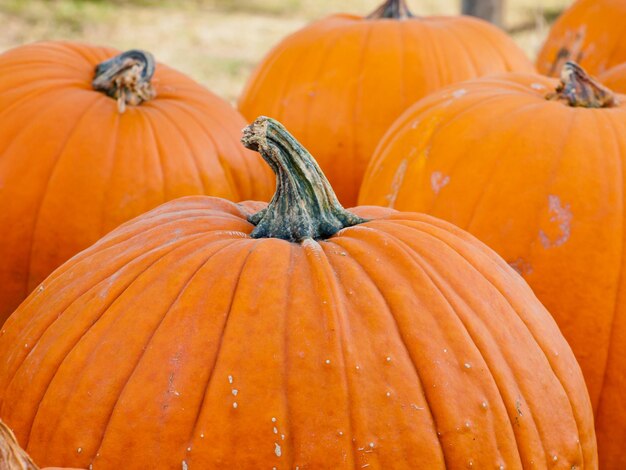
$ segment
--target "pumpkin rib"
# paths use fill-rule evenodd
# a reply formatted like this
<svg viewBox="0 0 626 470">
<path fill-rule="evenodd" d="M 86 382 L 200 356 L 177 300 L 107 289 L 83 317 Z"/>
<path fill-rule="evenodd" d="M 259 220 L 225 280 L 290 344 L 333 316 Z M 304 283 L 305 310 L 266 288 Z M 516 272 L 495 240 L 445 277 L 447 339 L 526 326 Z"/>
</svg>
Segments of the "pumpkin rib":
<svg viewBox="0 0 626 470">
<path fill-rule="evenodd" d="M 489 40 L 484 40 L 484 44 L 488 45 L 495 52 L 494 56 L 499 58 L 505 66 L 507 70 L 515 70 L 516 66 L 508 60 L 509 56 L 503 52 L 500 48 L 496 47 L 496 42 Z M 474 37 L 482 40 L 483 38 L 477 26 L 478 21 L 472 18 L 466 17 L 466 21 L 462 24 L 470 29 L 475 36 Z M 510 41 L 511 41 L 510 37 L 508 36 L 505 38 Z"/>
<path fill-rule="evenodd" d="M 361 39 L 360 56 L 357 64 L 356 72 L 358 79 L 357 84 L 354 88 L 354 93 L 352 115 L 350 120 L 350 124 L 345 127 L 350 130 L 348 135 L 351 137 L 358 133 L 356 131 L 359 127 L 359 117 L 361 112 L 360 107 L 363 103 L 361 97 L 363 93 L 363 83 L 362 74 L 366 61 L 368 49 L 371 39 L 371 37 L 374 32 L 375 22 L 369 20 L 365 27 L 365 31 Z M 354 175 L 354 167 L 357 165 L 353 155 L 358 155 L 358 139 L 353 138 L 349 148 L 351 153 L 350 164 L 352 171 L 351 173 Z M 338 157 L 347 160 L 345 157 L 339 156 Z"/>
<path fill-rule="evenodd" d="M 32 256 L 35 243 L 38 224 L 51 182 L 54 177 L 59 164 L 66 150 L 67 145 L 71 139 L 77 132 L 81 124 L 90 111 L 100 102 L 99 97 L 94 97 L 89 104 L 85 106 L 84 112 L 81 113 L 75 125 L 70 131 L 63 143 L 59 148 L 59 154 L 54 158 L 54 162 L 51 167 L 50 173 L 44 186 L 40 197 L 34 212 L 33 225 L 31 232 L 29 253 L 25 260 L 25 265 L 30 266 L 32 262 Z M 30 291 L 31 278 L 32 272 L 29 270 L 27 274 L 27 281 L 24 286 L 25 290 L 24 297 L 27 297 Z"/>
<path fill-rule="evenodd" d="M 134 277 L 130 279 L 128 285 L 104 307 L 100 313 L 86 329 L 86 330 L 67 351 L 62 357 L 55 370 L 51 375 L 48 383 L 42 394 L 29 428 L 29 434 L 23 442 L 25 450 L 29 447 L 30 433 L 36 420 L 43 400 L 58 371 L 63 363 L 75 348 L 82 340 L 89 329 L 94 326 L 108 310 L 127 290 L 134 282 L 163 258 L 177 249 L 183 247 L 185 243 L 201 238 L 203 234 L 202 233 L 190 240 L 186 240 L 184 243 L 170 247 L 154 260 Z M 83 296 L 88 294 L 102 283 L 119 273 L 118 269 L 94 285 L 90 286 L 62 310 L 57 315 L 43 330 L 41 335 L 35 341 L 39 342 L 60 317 L 64 315 L 75 303 L 81 301 Z M 21 369 L 27 361 L 34 349 L 31 349 L 16 368 L 11 378 L 7 383 L 7 389 L 10 389 L 15 379 L 19 374 Z M 143 253 L 129 262 L 124 264 L 122 268 L 139 260 L 146 258 L 164 245 L 160 246 L 147 252 Z M 32 319 L 30 324 L 37 319 Z M 0 405 L 2 405 L 2 400 L 0 400 Z"/>
<path fill-rule="evenodd" d="M 151 137 L 149 140 L 155 150 L 154 154 L 158 160 L 152 165 L 154 168 L 158 168 L 160 177 L 161 187 L 161 199 L 165 201 L 169 199 L 168 194 L 166 168 L 164 164 L 164 157 L 162 143 L 159 136 L 156 131 L 155 124 L 148 114 L 150 113 L 142 113 L 141 115 L 142 127 L 148 130 Z"/>
<path fill-rule="evenodd" d="M 109 155 L 106 160 L 109 162 L 109 171 L 106 179 L 104 195 L 103 201 L 109 201 L 109 192 L 113 179 L 115 164 L 116 159 L 117 161 L 118 147 L 118 143 L 120 131 L 120 115 L 116 113 L 115 124 L 111 132 L 111 150 Z M 106 233 L 105 228 L 107 225 L 106 204 L 102 204 L 100 233 Z"/>
<path fill-rule="evenodd" d="M 171 312 L 172 308 L 180 299 L 187 288 L 196 276 L 215 255 L 237 243 L 243 242 L 240 240 L 224 240 L 218 248 L 210 253 L 209 256 L 199 263 L 197 267 L 189 273 L 189 276 L 182 286 L 180 290 L 169 305 L 164 311 L 159 321 L 147 338 L 144 346 L 132 369 L 122 385 L 112 406 L 106 423 L 102 428 L 102 437 L 99 444 L 96 448 L 96 455 L 99 454 L 105 439 L 110 422 L 127 387 L 141 363 L 144 356 L 149 347 L 152 340 L 167 316 Z M 181 255 L 181 259 L 197 254 L 195 249 L 185 255 Z M 223 337 L 224 328 L 219 340 L 220 344 Z M 208 380 L 207 387 L 210 382 L 210 377 Z M 205 238 L 201 235 L 198 239 Z M 219 246 L 219 241 L 214 243 Z M 247 261 L 250 251 L 246 257 Z M 212 377 L 213 368 L 210 376 Z M 219 356 L 219 347 L 217 350 Z M 203 409 L 200 406 L 199 410 Z M 107 308 L 104 313 L 109 309 Z"/>
<path fill-rule="evenodd" d="M 600 393 L 597 404 L 594 408 L 594 415 L 599 417 L 598 411 L 602 408 L 603 396 L 606 391 L 605 385 L 611 357 L 611 350 L 617 342 L 615 324 L 618 314 L 618 310 L 620 305 L 619 300 L 623 285 L 622 280 L 624 276 L 624 270 L 626 246 L 625 248 L 626 207 L 624 209 L 624 186 L 623 182 L 624 178 L 624 171 L 621 154 L 625 154 L 620 144 L 619 131 L 616 127 L 612 119 L 604 119 L 609 122 L 609 126 L 612 130 L 616 148 L 618 149 L 617 158 L 621 170 L 619 175 L 622 183 L 618 185 L 622 193 L 622 197 L 618 198 L 622 203 L 622 235 L 619 240 L 622 240 L 616 291 L 613 312 L 609 332 L 609 340 L 607 348 L 607 353 L 602 376 L 602 382 L 600 388 Z"/>
<path fill-rule="evenodd" d="M 439 445 L 441 457 L 444 463 L 444 468 L 447 468 L 446 457 L 443 444 L 439 435 L 436 431 L 437 427 L 437 420 L 435 419 L 422 377 L 413 356 L 407 344 L 405 335 L 402 334 L 402 330 L 387 297 L 372 276 L 371 272 L 351 252 L 350 248 L 344 244 L 337 243 L 331 238 L 326 243 L 331 243 L 350 255 L 349 259 L 352 259 L 354 263 L 364 274 L 366 278 L 374 288 L 385 305 L 387 309 L 387 313 L 392 320 L 396 327 L 397 336 L 400 340 L 414 370 L 419 387 L 422 393 L 422 397 L 427 405 L 428 414 L 435 425 L 433 432 Z M 395 237 L 393 237 L 388 233 L 368 227 L 369 233 L 375 233 L 380 236 L 385 235 L 395 241 Z M 361 244 L 367 247 L 367 242 L 355 237 L 351 237 L 344 233 L 346 240 L 351 239 L 353 243 Z M 358 230 L 363 230 L 363 227 L 359 227 Z"/>
<path fill-rule="evenodd" d="M 561 384 L 561 387 L 569 403 L 573 418 L 580 436 L 581 432 L 580 422 L 576 412 L 576 408 L 572 402 L 570 397 L 560 376 L 557 374 L 549 354 L 544 349 L 542 345 L 537 338 L 532 329 L 522 316 L 520 315 L 518 310 L 514 304 L 510 299 L 493 281 L 489 275 L 485 275 L 484 277 L 510 306 L 512 311 L 516 312 L 528 331 L 530 335 L 538 345 L 558 382 Z M 476 271 L 479 272 L 475 264 L 462 253 L 459 252 L 460 256 L 465 259 L 469 266 Z M 585 456 L 579 441 L 580 454 L 584 469 Z M 435 235 L 433 235 L 450 247 L 453 248 L 448 241 Z M 484 257 L 483 253 L 487 250 L 483 249 L 482 257 Z M 441 233 L 441 228 L 436 231 Z M 555 326 L 554 320 L 552 320 Z"/>
<path fill-rule="evenodd" d="M 329 304 L 327 316 L 332 316 L 335 329 L 335 336 L 341 356 L 341 367 L 344 383 L 347 403 L 353 403 L 354 387 L 353 383 L 348 372 L 348 363 L 346 357 L 346 333 L 344 329 L 344 322 L 348 322 L 344 303 L 338 300 L 341 289 L 337 272 L 325 252 L 320 243 L 312 239 L 307 239 L 301 245 L 304 250 L 305 259 L 309 269 L 308 273 L 312 276 L 311 285 L 315 285 L 318 292 L 326 290 Z M 355 434 L 356 427 L 353 412 L 354 407 L 349 405 L 348 420 L 348 437 L 350 437 L 350 445 L 353 467 L 358 463 Z M 323 275 L 315 276 L 321 271 Z"/>
<path fill-rule="evenodd" d="M 458 44 L 458 49 L 456 50 L 462 51 L 467 63 L 471 66 L 472 74 L 477 77 L 480 76 L 478 61 L 475 55 L 475 51 L 465 46 L 467 43 L 462 41 L 459 37 L 457 31 L 452 28 L 442 29 L 450 40 L 450 41 Z M 450 57 L 455 55 L 448 52 L 445 57 Z M 472 38 L 476 42 L 480 34 Z M 447 41 L 442 41 L 445 47 L 449 44 Z M 499 54 L 496 50 L 496 57 L 499 57 Z M 487 40 L 487 44 L 491 44 L 491 42 Z"/>
<path fill-rule="evenodd" d="M 235 185 L 234 177 L 230 163 L 225 159 L 222 151 L 212 133 L 209 132 L 205 122 L 198 118 L 192 109 L 185 103 L 180 102 L 178 103 L 172 103 L 172 107 L 177 109 L 184 114 L 197 125 L 199 129 L 204 129 L 207 135 L 207 139 L 211 144 L 215 151 L 215 159 L 219 164 L 219 168 L 225 178 L 236 193 L 232 195 L 238 201 L 242 197 L 240 189 L 241 185 Z M 250 163 L 247 158 L 241 159 L 242 153 L 239 147 L 236 152 L 229 153 L 229 157 L 237 156 L 239 161 L 241 161 L 247 172 L 251 172 Z M 245 186 L 246 192 L 250 193 L 255 184 L 254 183 L 255 179 L 248 175 Z M 200 170 L 198 166 L 197 158 L 195 158 L 195 152 L 191 152 L 195 162 L 197 169 L 200 175 Z M 217 121 L 212 124 L 218 127 L 222 127 L 221 122 Z M 178 124 L 174 123 L 180 134 L 184 137 Z M 192 150 L 190 142 L 185 138 L 187 146 Z M 206 184 L 202 181 L 203 188 Z M 227 131 L 224 127 L 222 130 Z"/>
<path fill-rule="evenodd" d="M 338 41 L 342 35 L 341 29 L 337 28 L 330 28 L 334 35 L 328 34 L 323 53 L 319 55 L 321 59 L 319 66 L 312 75 L 313 79 L 312 90 L 313 93 L 317 93 L 320 86 L 319 79 L 330 58 L 330 52 L 335 48 Z M 308 140 L 310 131 L 310 125 L 311 109 L 314 103 L 313 100 L 309 100 L 303 110 L 304 119 L 300 139 L 298 140 Z M 259 77 L 257 84 L 261 82 L 263 78 Z"/>
<path fill-rule="evenodd" d="M 464 224 L 464 228 L 471 233 L 472 225 L 475 222 L 477 214 L 481 211 L 477 210 L 487 200 L 488 188 L 492 187 L 496 184 L 494 176 L 498 170 L 504 163 L 504 159 L 497 157 L 502 152 L 493 152 L 494 156 L 494 165 L 488 176 L 488 184 L 483 188 L 477 201 L 473 204 L 471 213 L 469 218 L 467 224 Z M 517 122 L 522 131 L 527 124 L 519 117 L 527 113 L 531 116 L 530 110 L 540 107 L 544 104 L 542 101 L 533 101 L 519 109 L 519 112 L 512 113 L 507 116 L 515 118 L 523 122 Z M 574 123 L 575 113 L 571 113 L 569 122 L 562 128 L 566 130 L 563 135 L 563 140 L 560 155 L 564 156 L 564 150 L 568 142 L 568 131 L 573 127 Z M 552 171 L 552 175 L 548 177 L 548 182 L 547 186 L 551 186 L 557 174 L 561 159 L 560 157 L 555 163 Z M 538 215 L 537 220 L 537 224 L 538 230 L 542 218 Z M 500 144 L 505 147 L 511 143 L 504 141 Z M 506 118 L 502 116 L 502 122 Z M 540 209 L 536 213 L 541 214 Z"/>
<path fill-rule="evenodd" d="M 228 326 L 228 321 L 231 316 L 234 303 L 246 265 L 252 253 L 258 245 L 258 243 L 253 243 L 251 248 L 244 259 L 233 287 L 232 293 L 222 327 L 221 332 L 218 338 L 218 345 L 216 348 L 215 358 L 211 367 L 211 371 L 208 376 L 201 399 L 199 401 L 198 411 L 190 432 L 187 442 L 191 444 L 193 436 L 197 430 L 197 426 L 204 407 L 208 391 L 217 363 L 218 363 L 225 333 Z M 249 242 L 249 238 L 245 240 Z M 206 262 L 201 268 L 205 266 Z"/>
<path fill-rule="evenodd" d="M 441 287 L 440 283 L 435 280 L 434 274 L 428 266 L 430 263 L 420 254 L 409 247 L 403 239 L 390 232 L 385 232 L 399 248 L 403 252 L 409 257 L 429 281 L 433 288 L 448 307 L 450 312 L 459 321 L 459 325 L 475 347 L 478 354 L 482 359 L 492 379 L 492 383 L 497 393 L 511 429 L 511 433 L 516 444 L 517 455 L 521 469 L 523 462 L 517 433 L 508 413 L 508 408 L 505 402 L 501 386 L 496 377 L 492 372 L 493 368 L 488 358 L 481 349 L 475 335 L 473 335 L 452 301 L 450 300 Z M 408 227 L 400 220 L 394 220 L 394 224 L 400 226 L 405 231 Z M 430 232 L 423 231 L 418 229 L 424 236 L 435 238 Z M 498 345 L 498 350 L 503 358 L 507 356 Z M 537 436 L 540 436 L 536 424 L 534 426 Z M 485 327 L 485 330 L 493 337 L 489 328 Z M 450 250 L 457 253 L 450 245 L 446 245 Z M 481 325 L 485 325 L 478 317 L 477 320 Z M 510 376 L 515 377 L 514 371 L 510 371 Z M 494 344 L 497 344 L 497 339 L 493 338 Z M 520 389 L 517 383 L 515 383 L 516 388 Z M 459 296 L 460 300 L 463 301 L 463 297 Z M 508 365 L 508 361 L 505 360 L 504 363 Z M 546 453 L 544 447 L 544 455 L 548 455 Z"/>
</svg>

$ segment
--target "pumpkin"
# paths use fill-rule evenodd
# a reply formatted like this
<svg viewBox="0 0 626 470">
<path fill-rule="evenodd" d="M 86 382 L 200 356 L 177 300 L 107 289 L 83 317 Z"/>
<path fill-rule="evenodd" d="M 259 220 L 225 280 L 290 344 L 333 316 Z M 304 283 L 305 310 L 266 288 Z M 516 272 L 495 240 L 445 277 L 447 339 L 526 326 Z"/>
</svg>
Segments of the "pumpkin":
<svg viewBox="0 0 626 470">
<path fill-rule="evenodd" d="M 598 77 L 601 82 L 606 86 L 612 90 L 619 93 L 626 93 L 626 63 L 613 67 L 602 74 Z"/>
<path fill-rule="evenodd" d="M 257 155 L 239 148 L 238 135 L 245 122 L 230 105 L 182 74 L 155 62 L 149 53 L 130 51 L 120 55 L 112 49 L 73 43 L 51 42 L 19 47 L 0 55 L 0 228 L 0 324 L 52 270 L 120 224 L 168 200 L 185 195 L 209 194 L 236 200 L 251 198 L 265 200 L 271 196 L 273 184 L 271 174 Z"/>
<path fill-rule="evenodd" d="M 380 138 L 398 115 L 418 99 L 445 85 L 487 74 L 512 70 L 531 72 L 532 66 L 521 50 L 500 30 L 484 21 L 469 17 L 415 17 L 407 8 L 404 0 L 387 0 L 378 10 L 365 18 L 354 15 L 336 15 L 317 21 L 283 40 L 264 59 L 251 76 L 239 102 L 240 111 L 250 121 L 260 114 L 274 117 L 284 123 L 315 156 L 328 177 L 343 204 L 354 205 L 366 166 Z"/>
<path fill-rule="evenodd" d="M 626 97 L 618 97 L 592 80 L 576 64 L 568 63 L 557 91 L 557 83 L 541 76 L 518 74 L 467 82 L 441 91 L 414 105 L 389 129 L 370 165 L 360 196 L 360 204 L 378 204 L 403 210 L 422 211 L 442 218 L 474 234 L 498 253 L 525 278 L 555 319 L 575 353 L 585 376 L 595 413 L 601 466 L 608 469 L 626 468 L 626 456 L 622 448 L 626 438 L 626 378 L 624 360 L 626 353 L 626 281 L 623 256 L 626 164 Z"/>
<path fill-rule="evenodd" d="M 551 76 L 557 77 L 566 61 L 574 61 L 587 70 L 590 74 L 599 74 L 616 65 L 626 61 L 626 42 L 623 32 L 623 19 L 626 15 L 626 2 L 622 0 L 578 0 L 558 18 L 551 29 L 547 38 L 538 56 L 536 63 L 538 69 L 541 73 Z"/>
<path fill-rule="evenodd" d="M 374 207 L 343 209 L 313 157 L 277 122 L 262 116 L 244 131 L 244 145 L 260 152 L 277 174 L 277 191 L 269 205 L 252 201 L 238 204 L 214 197 L 186 197 L 166 204 L 123 225 L 60 267 L 18 308 L 0 332 L 0 414 L 37 463 L 110 469 L 179 468 L 392 468 L 396 469 L 493 468 L 597 468 L 592 412 L 580 368 L 556 325 L 523 280 L 490 249 L 456 227 L 428 216 Z"/>
</svg>

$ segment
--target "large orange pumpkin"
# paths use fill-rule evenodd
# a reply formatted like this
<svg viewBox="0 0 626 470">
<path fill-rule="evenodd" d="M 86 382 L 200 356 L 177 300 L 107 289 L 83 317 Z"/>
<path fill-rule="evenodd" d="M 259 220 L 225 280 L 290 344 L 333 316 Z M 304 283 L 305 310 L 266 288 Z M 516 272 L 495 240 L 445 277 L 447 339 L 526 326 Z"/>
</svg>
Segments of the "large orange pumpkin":
<svg viewBox="0 0 626 470">
<path fill-rule="evenodd" d="M 518 75 L 472 81 L 438 92 L 409 109 L 384 136 L 365 178 L 360 199 L 361 204 L 379 204 L 403 210 L 423 211 L 447 220 L 479 237 L 520 272 L 556 320 L 582 366 L 595 410 L 601 462 L 606 469 L 626 468 L 626 393 L 626 282 L 624 262 L 626 195 L 626 97 L 617 97 L 590 81 L 575 64 L 567 64 L 559 91 L 553 92 L 557 82 L 535 75 Z"/>
<path fill-rule="evenodd" d="M 366 166 L 380 138 L 398 115 L 418 99 L 445 85 L 491 73 L 509 71 L 532 71 L 532 66 L 521 50 L 501 31 L 486 22 L 468 17 L 416 17 L 409 12 L 403 0 L 387 0 L 376 12 L 365 18 L 353 15 L 335 15 L 316 22 L 288 37 L 273 49 L 253 73 L 239 102 L 240 110 L 249 121 L 262 113 L 282 121 L 312 152 L 327 175 L 343 204 L 354 205 Z"/>
<path fill-rule="evenodd" d="M 168 203 L 124 225 L 59 268 L 11 316 L 0 333 L 0 416 L 12 426 L 19 440 L 38 463 L 114 469 L 177 468 L 445 469 L 597 468 L 593 418 L 581 371 L 559 329 L 522 279 L 492 251 L 465 232 L 432 217 L 377 208 L 343 209 L 313 158 L 276 122 L 262 117 L 244 132 L 245 145 L 260 152 L 277 173 L 278 189 L 271 203 L 234 203 L 211 197 L 191 197 Z"/>
<path fill-rule="evenodd" d="M 0 258 L 0 325 L 39 282 L 63 262 L 120 224 L 168 200 L 185 195 L 206 194 L 238 200 L 251 198 L 265 200 L 271 196 L 272 178 L 259 156 L 240 148 L 238 136 L 245 122 L 230 105 L 182 74 L 160 64 L 155 66 L 150 54 L 132 50 L 101 66 L 94 81 L 95 66 L 119 54 L 116 50 L 73 43 L 40 43 L 14 49 L 0 56 Z M 153 71 L 154 77 L 150 85 L 149 76 Z"/>
<path fill-rule="evenodd" d="M 626 38 L 624 34 L 624 19 L 626 15 L 626 0 L 578 0 L 559 17 L 551 29 L 549 35 L 538 56 L 536 65 L 540 72 L 550 76 L 558 76 L 563 65 L 568 61 L 576 61 L 590 73 L 598 74 L 616 65 L 626 61 Z"/>
</svg>

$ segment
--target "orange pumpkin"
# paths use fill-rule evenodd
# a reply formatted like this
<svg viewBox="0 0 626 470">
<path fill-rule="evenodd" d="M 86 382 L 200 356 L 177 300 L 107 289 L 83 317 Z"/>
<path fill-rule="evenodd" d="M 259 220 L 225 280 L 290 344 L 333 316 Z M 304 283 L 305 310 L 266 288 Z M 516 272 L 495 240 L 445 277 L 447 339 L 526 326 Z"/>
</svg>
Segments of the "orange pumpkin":
<svg viewBox="0 0 626 470">
<path fill-rule="evenodd" d="M 105 63 L 94 80 L 95 66 L 119 54 L 116 50 L 73 43 L 40 43 L 14 49 L 0 56 L 0 228 L 0 324 L 52 270 L 120 224 L 168 200 L 185 195 L 206 194 L 237 200 L 252 198 L 265 200 L 271 196 L 273 180 L 259 156 L 241 149 L 237 138 L 245 122 L 230 105 L 187 77 L 161 64 L 156 65 L 149 54 L 133 50 Z"/>
<path fill-rule="evenodd" d="M 626 42 L 623 31 L 626 12 L 626 2 L 622 0 L 578 0 L 559 17 L 551 29 L 549 35 L 538 56 L 536 64 L 539 71 L 544 74 L 557 77 L 563 65 L 568 61 L 576 61 L 590 73 L 599 74 L 616 65 L 626 61 Z"/>
<path fill-rule="evenodd" d="M 601 82 L 606 86 L 612 90 L 619 93 L 626 93 L 626 62 L 610 69 L 605 72 L 598 77 Z"/>
<path fill-rule="evenodd" d="M 532 71 L 532 66 L 521 50 L 499 29 L 483 21 L 468 17 L 415 17 L 408 10 L 403 0 L 387 0 L 377 11 L 365 18 L 353 15 L 335 15 L 316 22 L 288 37 L 272 50 L 253 73 L 239 101 L 240 110 L 249 121 L 262 113 L 280 120 L 310 149 L 327 175 L 343 204 L 354 205 L 366 166 L 380 138 L 398 115 L 418 99 L 445 85 L 491 73 L 509 71 Z"/>
<path fill-rule="evenodd" d="M 277 174 L 278 188 L 271 203 L 234 203 L 211 197 L 191 197 L 170 202 L 124 225 L 59 268 L 10 316 L 0 335 L 0 413 L 36 461 L 48 465 L 68 465 L 115 469 L 176 468 L 391 468 L 395 469 L 494 468 L 517 469 L 535 467 L 597 469 L 592 413 L 581 372 L 559 329 L 522 279 L 491 250 L 461 230 L 429 216 L 371 207 L 345 211 L 312 157 L 275 121 L 261 117 L 243 133 L 246 146 L 259 150 Z"/>
<path fill-rule="evenodd" d="M 576 64 L 567 64 L 558 93 L 552 92 L 557 82 L 535 75 L 512 75 L 463 83 L 439 92 L 410 108 L 389 130 L 373 158 L 360 195 L 360 204 L 379 204 L 403 210 L 423 211 L 447 220 L 479 237 L 519 271 L 555 318 L 582 366 L 596 415 L 601 464 L 608 469 L 626 468 L 626 455 L 622 449 L 626 438 L 626 298 L 625 258 L 623 254 L 626 174 L 626 97 L 615 97 L 611 92 L 593 83 Z"/>
</svg>

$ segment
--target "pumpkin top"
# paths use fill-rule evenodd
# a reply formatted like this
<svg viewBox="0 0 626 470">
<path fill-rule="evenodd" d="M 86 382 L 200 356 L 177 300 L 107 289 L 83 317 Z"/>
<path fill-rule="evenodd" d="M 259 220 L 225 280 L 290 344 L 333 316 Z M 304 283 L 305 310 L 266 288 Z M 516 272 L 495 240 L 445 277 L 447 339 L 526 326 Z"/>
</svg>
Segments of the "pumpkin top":
<svg viewBox="0 0 626 470">
<path fill-rule="evenodd" d="M 277 180 L 276 192 L 268 206 L 247 219 L 256 226 L 251 234 L 252 238 L 279 238 L 290 241 L 299 242 L 307 238 L 319 239 L 328 238 L 343 228 L 359 224 L 365 220 L 345 210 L 339 202 L 331 186 L 321 169 L 308 151 L 277 121 L 267 117 L 261 116 L 252 124 L 244 129 L 242 143 L 248 148 L 259 152 L 275 173 Z"/>
<path fill-rule="evenodd" d="M 127 104 L 138 105 L 155 97 L 156 93 L 150 82 L 155 70 L 155 60 L 151 53 L 139 50 L 129 50 L 97 65 L 92 83 L 94 90 L 100 91 L 117 100 L 119 112 L 123 113 Z"/>
<path fill-rule="evenodd" d="M 386 0 L 382 5 L 365 18 L 370 19 L 405 19 L 414 17 L 414 16 L 406 4 L 405 0 Z"/>
<path fill-rule="evenodd" d="M 560 83 L 555 91 L 546 96 L 547 100 L 561 101 L 572 107 L 595 108 L 609 108 L 619 106 L 619 101 L 614 92 L 602 85 L 591 77 L 584 69 L 574 62 L 567 61 L 561 71 Z"/>
</svg>

